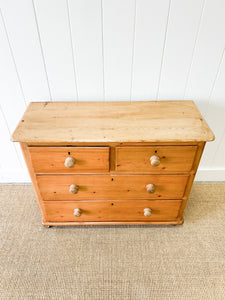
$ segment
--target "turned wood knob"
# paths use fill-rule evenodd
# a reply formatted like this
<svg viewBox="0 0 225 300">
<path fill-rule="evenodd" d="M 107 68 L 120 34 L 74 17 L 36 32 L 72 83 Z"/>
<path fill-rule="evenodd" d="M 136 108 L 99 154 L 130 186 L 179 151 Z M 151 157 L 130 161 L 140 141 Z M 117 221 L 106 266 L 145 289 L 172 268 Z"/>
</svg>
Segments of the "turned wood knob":
<svg viewBox="0 0 225 300">
<path fill-rule="evenodd" d="M 65 160 L 65 164 L 64 162 L 65 167 L 70 168 L 72 168 L 73 167 L 75 163 L 75 159 L 72 157 L 67 157 Z"/>
<path fill-rule="evenodd" d="M 150 193 L 154 193 L 155 191 L 155 185 L 153 184 L 150 184 L 146 185 L 147 192 Z"/>
<path fill-rule="evenodd" d="M 149 208 L 145 208 L 144 211 L 144 216 L 148 217 L 152 216 L 151 215 L 152 210 Z"/>
<path fill-rule="evenodd" d="M 70 184 L 69 192 L 72 194 L 77 194 L 78 190 L 79 190 L 79 186 L 74 184 L 72 184 L 71 186 Z"/>
<path fill-rule="evenodd" d="M 82 212 L 81 209 L 77 208 L 75 209 L 74 210 L 74 216 L 79 217 L 80 217 Z"/>
<path fill-rule="evenodd" d="M 160 163 L 160 157 L 159 157 L 155 155 L 153 156 L 151 156 L 150 161 L 151 165 L 154 166 L 158 166 Z"/>
</svg>

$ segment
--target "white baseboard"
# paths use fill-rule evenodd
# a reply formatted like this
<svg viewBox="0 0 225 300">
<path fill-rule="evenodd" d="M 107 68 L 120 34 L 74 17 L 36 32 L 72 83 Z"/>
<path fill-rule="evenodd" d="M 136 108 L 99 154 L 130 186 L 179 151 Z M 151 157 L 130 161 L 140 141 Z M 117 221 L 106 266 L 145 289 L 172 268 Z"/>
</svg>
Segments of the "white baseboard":
<svg viewBox="0 0 225 300">
<path fill-rule="evenodd" d="M 197 173 L 195 177 L 195 181 L 225 181 L 225 168 L 220 168 L 222 169 L 198 169 Z"/>
<path fill-rule="evenodd" d="M 28 172 L 25 170 L 10 170 L 4 171 L 6 170 L 0 170 L 0 183 L 8 183 L 6 184 L 13 183 L 30 183 L 31 181 Z"/>
<path fill-rule="evenodd" d="M 0 170 L 0 183 L 8 183 L 6 184 L 13 183 L 30 183 L 31 181 L 28 172 L 25 170 L 11 170 L 3 171 L 5 170 Z M 199 169 L 196 175 L 195 180 L 196 181 L 225 181 L 225 168 L 221 169 Z"/>
</svg>

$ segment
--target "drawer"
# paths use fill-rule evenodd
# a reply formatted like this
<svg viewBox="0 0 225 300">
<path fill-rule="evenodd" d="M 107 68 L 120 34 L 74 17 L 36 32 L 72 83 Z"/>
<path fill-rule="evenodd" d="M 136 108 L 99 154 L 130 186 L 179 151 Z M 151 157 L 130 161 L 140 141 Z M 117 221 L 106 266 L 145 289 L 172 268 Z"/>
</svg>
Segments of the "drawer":
<svg viewBox="0 0 225 300">
<path fill-rule="evenodd" d="M 116 147 L 116 151 L 115 170 L 123 172 L 189 172 L 192 168 L 197 148 L 197 146 L 148 146 L 124 147 Z"/>
<path fill-rule="evenodd" d="M 37 177 L 37 180 L 43 200 L 100 200 L 123 199 L 181 199 L 184 194 L 187 181 L 189 176 L 185 175 L 105 175 L 59 175 L 55 176 L 41 175 Z"/>
<path fill-rule="evenodd" d="M 36 173 L 73 173 L 82 172 L 86 173 L 93 172 L 109 172 L 109 147 L 29 147 L 29 150 L 35 174 Z"/>
<path fill-rule="evenodd" d="M 113 201 L 45 201 L 44 204 L 46 215 L 46 222 L 79 222 L 94 221 L 98 222 L 111 221 L 159 221 L 174 220 L 177 218 L 182 200 L 139 200 L 137 201 L 133 200 L 129 201 L 123 200 L 117 200 Z"/>
</svg>

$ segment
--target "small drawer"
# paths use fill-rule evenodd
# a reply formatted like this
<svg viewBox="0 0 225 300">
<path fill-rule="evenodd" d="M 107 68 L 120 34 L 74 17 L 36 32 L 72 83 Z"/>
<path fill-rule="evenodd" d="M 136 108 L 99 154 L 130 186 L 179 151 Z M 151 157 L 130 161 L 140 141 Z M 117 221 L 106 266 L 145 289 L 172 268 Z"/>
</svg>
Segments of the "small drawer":
<svg viewBox="0 0 225 300">
<path fill-rule="evenodd" d="M 29 150 L 35 174 L 36 173 L 76 173 L 80 172 L 84 173 L 88 173 L 109 172 L 109 147 L 29 147 Z"/>
<path fill-rule="evenodd" d="M 128 200 L 145 199 L 180 199 L 184 196 L 185 189 L 189 176 L 185 175 L 104 175 L 59 175 L 55 176 L 51 175 L 41 175 L 36 177 L 43 200 L 105 200 L 124 199 Z"/>
<path fill-rule="evenodd" d="M 165 221 L 176 220 L 181 204 L 182 200 L 159 200 L 161 201 L 147 200 L 130 201 L 122 200 L 117 200 L 113 201 L 45 201 L 44 204 L 46 215 L 46 222 L 87 222 L 94 221 L 98 222 L 113 221 Z"/>
<path fill-rule="evenodd" d="M 163 173 L 168 172 L 189 172 L 192 168 L 195 156 L 197 150 L 197 146 L 142 146 L 130 147 L 120 146 L 116 148 L 116 154 L 115 167 L 116 171 L 127 172 L 158 172 Z"/>
</svg>

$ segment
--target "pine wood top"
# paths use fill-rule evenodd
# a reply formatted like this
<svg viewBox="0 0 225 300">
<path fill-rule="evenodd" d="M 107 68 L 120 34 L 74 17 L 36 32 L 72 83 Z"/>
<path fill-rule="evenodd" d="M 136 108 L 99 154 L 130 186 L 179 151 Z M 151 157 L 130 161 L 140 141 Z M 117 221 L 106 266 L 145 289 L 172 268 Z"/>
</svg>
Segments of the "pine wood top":
<svg viewBox="0 0 225 300">
<path fill-rule="evenodd" d="M 67 143 L 83 142 L 85 143 L 98 142 L 189 142 L 210 141 L 214 140 L 214 135 L 204 120 L 193 101 L 138 101 L 136 102 L 34 102 L 30 103 L 23 117 L 17 127 L 12 136 L 12 141 L 16 141 L 30 143 Z"/>
</svg>

